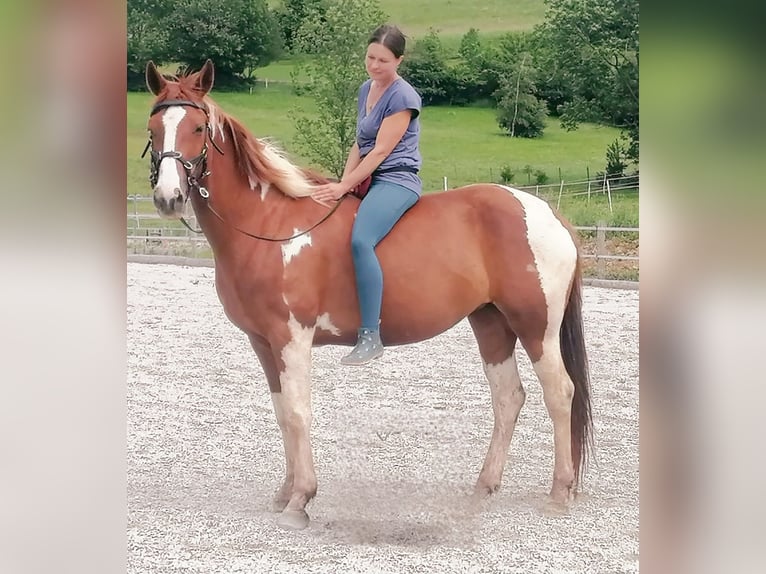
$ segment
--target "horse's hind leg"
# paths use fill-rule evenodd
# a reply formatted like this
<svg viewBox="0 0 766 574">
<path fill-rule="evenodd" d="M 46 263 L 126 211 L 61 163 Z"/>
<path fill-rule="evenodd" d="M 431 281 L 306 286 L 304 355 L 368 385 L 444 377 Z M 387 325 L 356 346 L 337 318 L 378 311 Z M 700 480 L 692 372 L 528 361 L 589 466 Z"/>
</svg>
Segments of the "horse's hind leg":
<svg viewBox="0 0 766 574">
<path fill-rule="evenodd" d="M 516 335 L 510 328 L 504 315 L 493 305 L 487 305 L 473 312 L 468 318 L 476 337 L 483 362 L 484 370 L 490 386 L 494 418 L 494 426 L 488 451 L 475 487 L 476 494 L 482 496 L 490 494 L 498 490 L 517 419 L 525 400 L 525 394 L 519 375 L 515 355 Z"/>
<path fill-rule="evenodd" d="M 572 500 L 576 486 L 571 446 L 571 431 L 572 401 L 574 393 L 574 385 L 566 370 L 561 353 L 558 333 L 543 342 L 543 355 L 532 365 L 542 384 L 545 404 L 553 423 L 554 433 L 554 465 L 553 480 L 550 495 L 555 502 L 567 503 Z"/>
</svg>

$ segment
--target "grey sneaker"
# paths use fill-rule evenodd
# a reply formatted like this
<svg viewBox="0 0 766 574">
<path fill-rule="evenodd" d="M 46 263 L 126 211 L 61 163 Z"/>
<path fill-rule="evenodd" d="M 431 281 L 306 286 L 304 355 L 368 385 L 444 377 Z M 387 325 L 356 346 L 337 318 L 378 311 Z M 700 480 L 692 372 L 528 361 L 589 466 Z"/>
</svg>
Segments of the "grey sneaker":
<svg viewBox="0 0 766 574">
<path fill-rule="evenodd" d="M 341 359 L 341 364 L 346 365 L 362 365 L 367 363 L 383 354 L 384 348 L 381 342 L 379 331 L 363 328 L 358 330 L 358 340 L 356 345 L 350 353 Z"/>
</svg>

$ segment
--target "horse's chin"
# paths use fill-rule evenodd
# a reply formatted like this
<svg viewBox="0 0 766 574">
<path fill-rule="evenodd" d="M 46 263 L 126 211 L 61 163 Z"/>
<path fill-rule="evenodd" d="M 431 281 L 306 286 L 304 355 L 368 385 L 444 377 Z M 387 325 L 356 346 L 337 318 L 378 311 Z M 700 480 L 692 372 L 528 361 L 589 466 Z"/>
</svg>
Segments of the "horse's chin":
<svg viewBox="0 0 766 574">
<path fill-rule="evenodd" d="M 181 219 L 185 215 L 183 206 L 179 209 L 174 209 L 168 210 L 158 209 L 157 211 L 162 219 L 171 220 L 177 220 Z"/>
</svg>

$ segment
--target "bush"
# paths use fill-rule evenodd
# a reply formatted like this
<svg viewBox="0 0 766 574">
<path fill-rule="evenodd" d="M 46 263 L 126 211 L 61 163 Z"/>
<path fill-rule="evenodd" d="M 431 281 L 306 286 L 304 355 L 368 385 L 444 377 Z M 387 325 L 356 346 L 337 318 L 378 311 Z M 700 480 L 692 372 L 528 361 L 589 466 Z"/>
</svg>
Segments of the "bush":
<svg viewBox="0 0 766 574">
<path fill-rule="evenodd" d="M 507 184 L 512 183 L 514 179 L 516 174 L 509 165 L 503 165 L 500 170 L 500 183 Z"/>
<path fill-rule="evenodd" d="M 615 176 L 619 177 L 623 176 L 627 167 L 627 150 L 621 143 L 619 139 L 615 139 L 607 148 L 606 153 L 606 158 L 607 162 L 606 167 L 606 173 L 610 176 Z"/>
<path fill-rule="evenodd" d="M 544 101 L 538 99 L 534 93 L 534 86 L 527 82 L 526 86 L 503 82 L 502 86 L 498 91 L 497 120 L 500 127 L 508 131 L 512 137 L 536 138 L 543 135 L 547 113 L 546 105 Z"/>
<path fill-rule="evenodd" d="M 538 185 L 543 185 L 549 182 L 549 177 L 544 170 L 537 170 L 534 172 L 535 182 Z"/>
</svg>

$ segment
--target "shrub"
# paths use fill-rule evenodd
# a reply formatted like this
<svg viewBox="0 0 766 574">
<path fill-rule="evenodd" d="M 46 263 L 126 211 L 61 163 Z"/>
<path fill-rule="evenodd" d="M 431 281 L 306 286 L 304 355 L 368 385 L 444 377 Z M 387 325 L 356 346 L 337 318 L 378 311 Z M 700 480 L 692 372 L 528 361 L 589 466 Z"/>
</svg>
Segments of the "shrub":
<svg viewBox="0 0 766 574">
<path fill-rule="evenodd" d="M 514 179 L 516 174 L 509 165 L 503 165 L 500 170 L 500 174 L 501 182 L 505 184 L 512 183 Z"/>
</svg>

